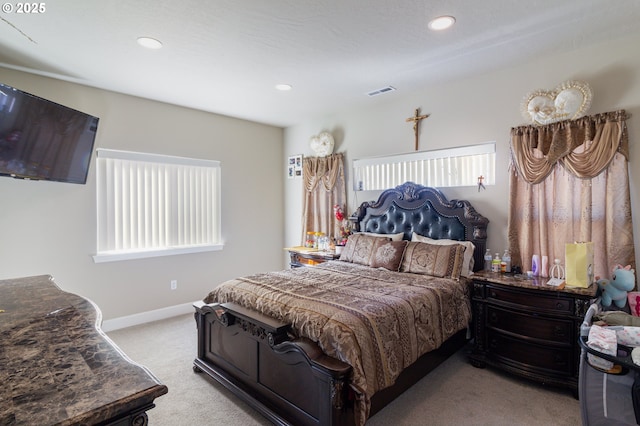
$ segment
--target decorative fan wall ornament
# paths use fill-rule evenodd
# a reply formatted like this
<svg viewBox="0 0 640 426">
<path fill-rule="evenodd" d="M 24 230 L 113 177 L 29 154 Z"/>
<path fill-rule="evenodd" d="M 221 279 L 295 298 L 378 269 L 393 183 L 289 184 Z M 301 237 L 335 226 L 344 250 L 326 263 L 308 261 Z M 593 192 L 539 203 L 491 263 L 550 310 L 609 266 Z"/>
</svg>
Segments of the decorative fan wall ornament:
<svg viewBox="0 0 640 426">
<path fill-rule="evenodd" d="M 310 147 L 317 156 L 323 157 L 332 154 L 334 147 L 334 138 L 329 132 L 323 132 L 316 136 L 312 136 L 310 140 Z"/>
<path fill-rule="evenodd" d="M 542 125 L 564 120 L 576 119 L 585 115 L 591 105 L 592 93 L 590 86 L 586 82 L 574 81 L 565 81 L 553 91 L 539 90 L 534 91 L 526 95 L 521 104 L 521 111 L 524 118 L 529 122 Z"/>
</svg>

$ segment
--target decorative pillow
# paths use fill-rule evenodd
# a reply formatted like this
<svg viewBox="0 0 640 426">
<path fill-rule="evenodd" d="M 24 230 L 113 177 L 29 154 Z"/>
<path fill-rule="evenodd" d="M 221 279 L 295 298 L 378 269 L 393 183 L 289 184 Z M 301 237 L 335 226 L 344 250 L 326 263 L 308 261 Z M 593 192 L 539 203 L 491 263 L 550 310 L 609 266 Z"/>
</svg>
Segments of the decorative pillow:
<svg viewBox="0 0 640 426">
<path fill-rule="evenodd" d="M 340 260 L 355 263 L 366 265 L 368 266 L 372 257 L 374 248 L 374 243 L 377 241 L 390 241 L 390 238 L 382 238 L 378 236 L 367 235 L 362 233 L 357 233 L 349 236 L 346 244 L 340 256 Z"/>
<path fill-rule="evenodd" d="M 409 242 L 405 251 L 400 271 L 405 272 L 449 278 L 458 279 L 461 274 L 465 249 L 463 245 L 458 244 L 452 245 L 437 245 L 421 242 Z"/>
<path fill-rule="evenodd" d="M 378 238 L 374 244 L 374 248 L 370 263 L 370 266 L 374 268 L 379 268 L 381 267 L 391 271 L 397 272 L 399 270 L 408 241 L 404 240 L 400 241 L 388 241 Z"/>
<path fill-rule="evenodd" d="M 471 241 L 460 241 L 448 239 L 433 239 L 413 232 L 411 241 L 425 242 L 436 245 L 447 245 L 462 244 L 466 249 L 464 254 L 463 265 L 461 275 L 465 277 L 470 277 L 473 273 L 475 262 L 474 258 L 475 246 Z"/>
<path fill-rule="evenodd" d="M 404 233 L 402 232 L 394 234 L 384 234 L 368 232 L 360 232 L 360 234 L 362 234 L 377 237 L 389 238 L 393 241 L 402 241 L 404 237 Z"/>
</svg>

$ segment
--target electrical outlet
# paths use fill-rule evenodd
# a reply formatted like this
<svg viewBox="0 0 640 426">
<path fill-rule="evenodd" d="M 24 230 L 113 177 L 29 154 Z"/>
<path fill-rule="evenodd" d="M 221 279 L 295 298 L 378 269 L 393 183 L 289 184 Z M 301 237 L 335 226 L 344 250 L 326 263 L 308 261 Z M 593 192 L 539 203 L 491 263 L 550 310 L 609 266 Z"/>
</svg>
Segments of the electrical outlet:
<svg viewBox="0 0 640 426">
<path fill-rule="evenodd" d="M 171 290 L 176 290 L 177 288 L 177 280 L 171 280 L 170 285 Z"/>
</svg>

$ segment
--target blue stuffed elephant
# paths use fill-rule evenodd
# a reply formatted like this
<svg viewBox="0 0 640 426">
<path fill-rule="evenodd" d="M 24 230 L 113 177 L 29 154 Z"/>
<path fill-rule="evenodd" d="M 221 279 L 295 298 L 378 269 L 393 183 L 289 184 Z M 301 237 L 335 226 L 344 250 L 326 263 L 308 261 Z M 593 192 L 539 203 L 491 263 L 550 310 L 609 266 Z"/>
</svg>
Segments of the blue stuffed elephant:
<svg viewBox="0 0 640 426">
<path fill-rule="evenodd" d="M 613 270 L 612 280 L 603 279 L 599 279 L 596 281 L 601 295 L 601 304 L 606 307 L 610 306 L 612 302 L 619 308 L 623 308 L 627 301 L 627 292 L 633 290 L 635 286 L 635 272 L 630 265 L 623 267 L 621 265 L 617 265 Z"/>
</svg>

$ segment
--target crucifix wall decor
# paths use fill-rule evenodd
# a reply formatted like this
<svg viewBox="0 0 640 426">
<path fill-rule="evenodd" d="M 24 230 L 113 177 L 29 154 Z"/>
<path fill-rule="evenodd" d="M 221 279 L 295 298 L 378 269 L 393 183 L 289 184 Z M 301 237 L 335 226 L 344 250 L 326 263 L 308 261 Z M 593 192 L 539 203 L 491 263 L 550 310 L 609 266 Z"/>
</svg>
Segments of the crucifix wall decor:
<svg viewBox="0 0 640 426">
<path fill-rule="evenodd" d="M 419 122 L 424 119 L 428 118 L 430 114 L 420 115 L 419 108 L 417 108 L 416 107 L 414 116 L 406 119 L 406 122 L 413 122 L 413 128 L 415 136 L 415 150 L 418 151 L 419 145 Z"/>
</svg>

